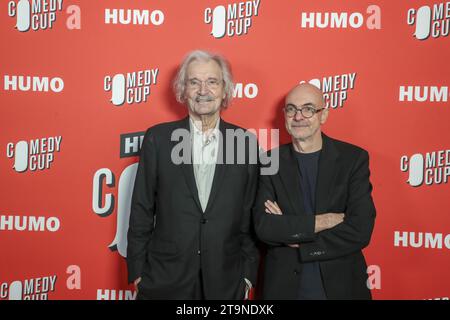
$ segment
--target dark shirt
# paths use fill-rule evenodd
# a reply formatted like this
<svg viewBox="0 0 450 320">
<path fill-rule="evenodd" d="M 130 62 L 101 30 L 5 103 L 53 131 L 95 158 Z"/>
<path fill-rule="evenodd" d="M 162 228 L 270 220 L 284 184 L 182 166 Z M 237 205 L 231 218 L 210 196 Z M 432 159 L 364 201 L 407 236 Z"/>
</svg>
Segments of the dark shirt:
<svg viewBox="0 0 450 320">
<path fill-rule="evenodd" d="M 303 199 L 305 214 L 315 214 L 315 195 L 318 172 L 318 166 L 320 154 L 320 151 L 310 153 L 300 153 L 296 152 L 296 156 L 299 168 L 301 189 L 303 193 Z M 308 300 L 312 299 L 317 300 L 321 300 L 326 299 L 326 297 L 321 276 L 320 267 L 318 262 L 312 262 L 308 263 L 302 263 L 302 271 L 300 275 L 299 300 Z"/>
</svg>

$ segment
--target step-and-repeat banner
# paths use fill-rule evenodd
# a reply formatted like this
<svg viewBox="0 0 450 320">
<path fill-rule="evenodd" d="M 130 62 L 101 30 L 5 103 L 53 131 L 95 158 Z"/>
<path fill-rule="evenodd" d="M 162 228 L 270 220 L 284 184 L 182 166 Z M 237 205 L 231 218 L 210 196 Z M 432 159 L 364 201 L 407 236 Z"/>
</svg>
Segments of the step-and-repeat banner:
<svg viewBox="0 0 450 320">
<path fill-rule="evenodd" d="M 330 116 L 323 130 L 332 137 L 359 145 L 369 151 L 373 195 L 377 210 L 376 225 L 370 245 L 364 250 L 368 263 L 369 285 L 375 299 L 450 299 L 450 233 L 450 138 L 449 120 L 450 50 L 450 2 L 425 0 L 412 1 L 254 0 L 249 1 L 113 0 L 0 0 L 1 59 L 0 70 L 0 163 L 1 185 L 0 220 L 0 299 L 135 299 L 134 287 L 127 284 L 126 253 L 130 197 L 144 130 L 155 124 L 183 118 L 187 108 L 176 103 L 171 84 L 179 63 L 190 50 L 203 49 L 223 54 L 231 63 L 236 83 L 233 104 L 222 114 L 225 120 L 254 130 L 280 128 L 280 142 L 272 141 L 271 146 L 288 142 L 281 110 L 285 93 L 296 84 L 304 81 L 313 83 L 324 91 Z"/>
</svg>

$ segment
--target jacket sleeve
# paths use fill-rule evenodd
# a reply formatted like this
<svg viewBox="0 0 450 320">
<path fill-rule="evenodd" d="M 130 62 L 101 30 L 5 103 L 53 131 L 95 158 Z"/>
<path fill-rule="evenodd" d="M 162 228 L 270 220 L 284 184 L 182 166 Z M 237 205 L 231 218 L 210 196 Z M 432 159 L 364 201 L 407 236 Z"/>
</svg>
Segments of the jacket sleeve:
<svg viewBox="0 0 450 320">
<path fill-rule="evenodd" d="M 157 174 L 157 156 L 155 138 L 150 129 L 145 134 L 140 154 L 140 158 L 136 176 L 132 195 L 129 227 L 127 235 L 127 255 L 128 281 L 132 282 L 140 276 L 146 259 L 146 252 L 154 227 L 155 201 L 155 197 Z"/>
<path fill-rule="evenodd" d="M 299 249 L 301 258 L 304 262 L 318 261 L 338 258 L 353 253 L 358 252 L 369 244 L 374 225 L 376 213 L 375 207 L 371 196 L 372 186 L 369 179 L 370 174 L 369 167 L 369 156 L 367 152 L 363 150 L 355 162 L 351 175 L 348 188 L 348 197 L 344 221 L 333 228 L 325 230 L 317 234 L 317 238 L 314 242 L 301 244 Z"/>
<path fill-rule="evenodd" d="M 289 244 L 294 244 L 304 242 L 312 241 L 316 238 L 314 233 L 315 225 L 315 217 L 312 215 L 300 215 L 287 212 L 285 208 L 281 208 L 283 215 L 266 214 L 264 202 L 268 200 L 279 202 L 276 196 L 272 182 L 271 176 L 267 175 L 260 175 L 259 184 L 253 213 L 256 233 L 260 240 L 272 246 L 283 246 Z"/>
</svg>

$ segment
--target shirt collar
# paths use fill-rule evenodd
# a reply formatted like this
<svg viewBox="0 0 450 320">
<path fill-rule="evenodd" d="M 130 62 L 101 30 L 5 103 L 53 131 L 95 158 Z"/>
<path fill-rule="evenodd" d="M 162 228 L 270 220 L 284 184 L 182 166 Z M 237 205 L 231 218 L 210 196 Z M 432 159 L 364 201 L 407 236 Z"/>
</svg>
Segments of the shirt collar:
<svg viewBox="0 0 450 320">
<path fill-rule="evenodd" d="M 194 120 L 190 117 L 189 116 L 190 122 L 190 126 L 191 132 L 192 132 L 197 135 L 203 135 L 204 133 L 199 129 L 197 127 L 194 122 Z M 211 134 L 211 135 L 215 137 L 215 134 L 219 128 L 220 117 L 219 117 L 216 122 L 215 126 L 212 131 Z"/>
</svg>

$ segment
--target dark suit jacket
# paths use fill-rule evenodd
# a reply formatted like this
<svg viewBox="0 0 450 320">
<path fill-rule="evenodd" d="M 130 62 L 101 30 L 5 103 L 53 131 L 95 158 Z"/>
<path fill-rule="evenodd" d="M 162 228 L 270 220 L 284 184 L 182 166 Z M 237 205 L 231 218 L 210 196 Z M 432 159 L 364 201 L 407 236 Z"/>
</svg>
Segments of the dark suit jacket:
<svg viewBox="0 0 450 320">
<path fill-rule="evenodd" d="M 323 134 L 323 145 L 319 161 L 316 195 L 316 213 L 345 213 L 344 222 L 330 229 L 314 234 L 315 216 L 304 214 L 303 199 L 297 162 L 292 144 L 279 146 L 280 163 L 279 173 L 271 176 L 260 176 L 259 188 L 253 212 L 256 232 L 259 238 L 268 245 L 265 266 L 263 297 L 267 299 L 297 299 L 299 288 L 299 278 L 303 262 L 318 261 L 326 294 L 328 299 L 371 299 L 371 294 L 366 285 L 367 276 L 365 260 L 361 250 L 369 244 L 373 228 L 376 213 L 371 194 L 372 188 L 369 178 L 369 157 L 366 151 L 356 146 L 330 138 Z M 284 215 L 265 214 L 265 200 L 276 200 Z M 291 248 L 285 245 L 300 243 L 299 249 Z"/>
<path fill-rule="evenodd" d="M 241 299 L 244 293 L 244 277 L 255 283 L 259 257 L 252 233 L 251 209 L 253 205 L 257 187 L 258 165 L 246 161 L 242 164 L 216 164 L 212 188 L 206 210 L 202 212 L 194 176 L 192 164 L 174 164 L 171 158 L 172 149 L 179 141 L 171 141 L 172 131 L 181 128 L 189 130 L 189 117 L 179 121 L 160 124 L 147 130 L 143 142 L 132 198 L 127 251 L 128 279 L 130 283 L 142 275 L 142 280 L 138 287 L 145 297 L 157 299 L 190 299 L 193 285 L 198 279 L 200 268 L 203 276 L 203 288 L 206 299 Z M 235 130 L 240 128 L 221 120 L 219 126 L 224 140 L 229 141 L 234 138 L 226 136 L 225 129 Z M 218 158 L 226 159 L 228 150 L 220 147 Z M 250 140 L 246 140 L 247 152 Z M 234 149 L 234 161 L 238 154 Z M 257 139 L 252 134 L 251 139 Z"/>
</svg>

